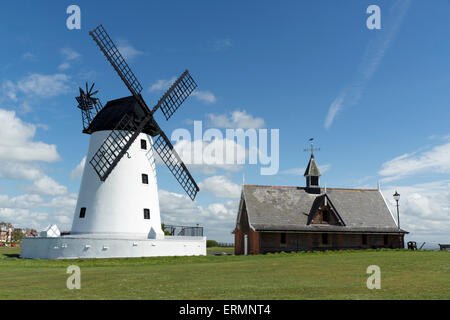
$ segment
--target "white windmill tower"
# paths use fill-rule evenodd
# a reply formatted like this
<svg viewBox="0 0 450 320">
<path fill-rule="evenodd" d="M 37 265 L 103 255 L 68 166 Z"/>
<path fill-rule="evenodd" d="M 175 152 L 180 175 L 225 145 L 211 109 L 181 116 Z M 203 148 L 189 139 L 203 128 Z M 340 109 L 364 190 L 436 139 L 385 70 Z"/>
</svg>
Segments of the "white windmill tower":
<svg viewBox="0 0 450 320">
<path fill-rule="evenodd" d="M 20 256 L 46 258 L 181 255 L 206 254 L 206 240 L 203 236 L 186 239 L 179 237 L 165 237 L 161 225 L 154 155 L 155 151 L 172 173 L 192 200 L 194 200 L 199 188 L 169 140 L 152 116 L 160 107 L 167 121 L 197 86 L 187 70 L 178 78 L 152 109 L 147 106 L 141 94 L 143 88 L 101 24 L 89 33 L 107 58 L 132 94 L 132 96 L 110 101 L 103 107 L 99 99 L 93 96 L 99 91 L 92 92 L 94 85 L 84 91 L 80 87 L 80 95 L 76 99 L 82 112 L 83 132 L 90 135 L 90 140 L 86 164 L 84 170 L 70 235 L 53 239 L 44 238 L 39 241 L 25 243 L 25 249 Z M 57 247 L 58 252 L 45 253 L 45 249 L 52 246 Z"/>
</svg>

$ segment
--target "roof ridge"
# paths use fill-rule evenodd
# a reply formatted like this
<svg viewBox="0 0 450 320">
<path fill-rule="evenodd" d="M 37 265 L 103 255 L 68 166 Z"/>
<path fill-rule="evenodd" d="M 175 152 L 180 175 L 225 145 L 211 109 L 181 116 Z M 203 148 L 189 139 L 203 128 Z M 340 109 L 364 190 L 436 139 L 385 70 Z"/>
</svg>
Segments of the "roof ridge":
<svg viewBox="0 0 450 320">
<path fill-rule="evenodd" d="M 242 186 L 253 187 L 259 187 L 276 188 L 286 188 L 299 189 L 303 189 L 306 187 L 290 186 L 280 186 L 264 185 L 255 185 L 245 184 Z"/>
<path fill-rule="evenodd" d="M 293 186 L 283 186 L 263 185 L 259 185 L 243 184 L 243 186 L 250 187 L 259 187 L 264 188 L 262 187 L 271 188 L 281 188 L 300 189 L 304 189 L 307 187 Z M 327 187 L 327 190 L 333 190 L 352 191 L 378 191 L 378 189 L 360 188 L 333 188 Z M 320 188 L 323 189 L 325 188 Z"/>
</svg>

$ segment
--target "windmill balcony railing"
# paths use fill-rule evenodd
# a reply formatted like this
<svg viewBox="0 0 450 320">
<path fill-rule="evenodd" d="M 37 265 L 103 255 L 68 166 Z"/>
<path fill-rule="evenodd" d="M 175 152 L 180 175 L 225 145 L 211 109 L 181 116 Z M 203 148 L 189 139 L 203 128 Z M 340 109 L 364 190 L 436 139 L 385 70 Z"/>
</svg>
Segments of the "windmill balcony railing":
<svg viewBox="0 0 450 320">
<path fill-rule="evenodd" d="M 195 226 L 186 226 L 168 225 L 164 225 L 164 231 L 169 233 L 170 236 L 174 236 L 193 237 L 203 237 L 203 227 Z"/>
</svg>

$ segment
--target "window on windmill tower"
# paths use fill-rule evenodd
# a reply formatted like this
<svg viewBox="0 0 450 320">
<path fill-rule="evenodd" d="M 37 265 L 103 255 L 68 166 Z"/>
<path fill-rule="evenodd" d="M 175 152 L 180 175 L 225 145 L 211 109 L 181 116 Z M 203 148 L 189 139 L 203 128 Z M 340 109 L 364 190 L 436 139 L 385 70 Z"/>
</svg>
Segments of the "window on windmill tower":
<svg viewBox="0 0 450 320">
<path fill-rule="evenodd" d="M 148 184 L 148 175 L 146 174 L 142 174 L 142 183 L 144 184 Z"/>
<path fill-rule="evenodd" d="M 141 149 L 146 150 L 147 150 L 147 141 L 145 139 L 141 139 Z"/>
<path fill-rule="evenodd" d="M 85 218 L 86 210 L 86 208 L 84 207 L 80 209 L 80 213 L 79 217 L 81 218 Z"/>
<path fill-rule="evenodd" d="M 311 185 L 314 186 L 318 186 L 319 184 L 319 177 L 315 176 L 311 176 L 310 179 L 311 177 Z"/>
<path fill-rule="evenodd" d="M 148 209 L 144 209 L 144 219 L 150 219 L 150 210 Z"/>
</svg>

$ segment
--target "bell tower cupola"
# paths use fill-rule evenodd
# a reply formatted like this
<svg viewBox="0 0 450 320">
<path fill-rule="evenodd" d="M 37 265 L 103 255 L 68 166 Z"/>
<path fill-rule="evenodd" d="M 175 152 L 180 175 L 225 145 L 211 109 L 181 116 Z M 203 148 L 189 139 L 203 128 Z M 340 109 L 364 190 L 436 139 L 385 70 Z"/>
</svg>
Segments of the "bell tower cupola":
<svg viewBox="0 0 450 320">
<path fill-rule="evenodd" d="M 311 154 L 310 159 L 305 171 L 304 176 L 306 180 L 306 187 L 308 192 L 313 193 L 320 193 L 320 189 L 319 178 L 321 174 L 315 160 L 314 155 L 314 151 L 320 149 L 314 149 L 313 143 L 313 139 L 311 137 L 310 141 L 311 145 L 310 150 Z"/>
</svg>

